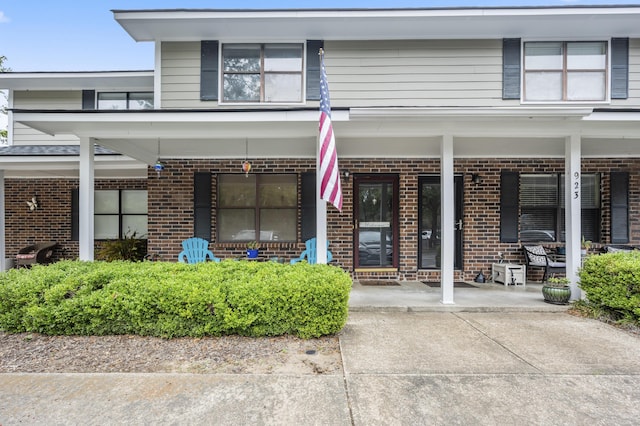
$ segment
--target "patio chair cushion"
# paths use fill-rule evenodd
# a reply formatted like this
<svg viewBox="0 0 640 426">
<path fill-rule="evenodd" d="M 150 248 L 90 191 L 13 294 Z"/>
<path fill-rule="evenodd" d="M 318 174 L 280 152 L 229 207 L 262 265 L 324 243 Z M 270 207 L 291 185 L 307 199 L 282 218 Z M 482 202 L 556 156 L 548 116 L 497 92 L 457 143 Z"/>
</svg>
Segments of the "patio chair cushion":
<svg viewBox="0 0 640 426">
<path fill-rule="evenodd" d="M 540 266 L 546 266 L 548 257 L 546 252 L 543 246 L 539 245 L 533 246 L 525 246 L 525 250 L 528 252 L 529 260 L 529 265 Z"/>
<path fill-rule="evenodd" d="M 36 253 L 29 253 L 27 254 L 17 254 L 16 257 L 18 259 L 35 259 L 36 257 Z"/>
</svg>

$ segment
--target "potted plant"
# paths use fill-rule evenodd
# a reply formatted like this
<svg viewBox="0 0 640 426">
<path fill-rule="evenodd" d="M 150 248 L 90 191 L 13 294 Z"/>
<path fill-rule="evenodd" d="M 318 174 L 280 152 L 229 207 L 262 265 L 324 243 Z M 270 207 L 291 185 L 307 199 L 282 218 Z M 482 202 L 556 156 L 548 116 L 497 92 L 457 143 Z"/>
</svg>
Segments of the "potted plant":
<svg viewBox="0 0 640 426">
<path fill-rule="evenodd" d="M 545 283 L 542 288 L 542 292 L 545 302 L 555 304 L 567 304 L 571 296 L 571 289 L 569 285 L 569 279 L 565 277 L 561 277 L 559 278 L 554 276 L 548 279 L 548 282 Z"/>
<path fill-rule="evenodd" d="M 586 256 L 591 247 L 592 243 L 590 240 L 585 240 L 584 236 L 583 235 L 581 242 L 581 254 L 584 256 Z"/>
<path fill-rule="evenodd" d="M 252 259 L 257 258 L 259 253 L 260 245 L 257 241 L 250 241 L 247 245 L 247 257 Z"/>
</svg>

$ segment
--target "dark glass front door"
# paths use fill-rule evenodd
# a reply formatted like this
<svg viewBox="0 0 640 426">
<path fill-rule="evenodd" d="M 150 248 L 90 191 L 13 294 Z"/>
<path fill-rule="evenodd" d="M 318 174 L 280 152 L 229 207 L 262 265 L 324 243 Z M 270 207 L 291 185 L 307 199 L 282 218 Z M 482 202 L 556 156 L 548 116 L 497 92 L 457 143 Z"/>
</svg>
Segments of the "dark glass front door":
<svg viewBox="0 0 640 426">
<path fill-rule="evenodd" d="M 439 176 L 425 176 L 419 178 L 419 232 L 418 243 L 419 269 L 435 269 L 440 268 L 441 228 L 441 188 Z M 463 180 L 462 176 L 454 176 L 455 226 L 455 249 L 454 268 L 461 269 L 462 264 L 462 234 L 463 224 L 462 220 Z"/>
<path fill-rule="evenodd" d="M 398 177 L 394 175 L 356 175 L 354 179 L 354 216 L 355 220 L 354 227 L 354 245 L 355 263 L 356 268 L 377 267 L 397 267 L 398 255 Z"/>
</svg>

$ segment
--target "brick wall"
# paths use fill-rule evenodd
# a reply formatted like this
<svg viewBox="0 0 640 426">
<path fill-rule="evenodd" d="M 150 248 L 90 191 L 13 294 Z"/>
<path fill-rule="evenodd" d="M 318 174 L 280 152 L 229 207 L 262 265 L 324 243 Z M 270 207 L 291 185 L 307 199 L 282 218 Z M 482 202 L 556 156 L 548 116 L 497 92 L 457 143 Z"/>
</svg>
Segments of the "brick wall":
<svg viewBox="0 0 640 426">
<path fill-rule="evenodd" d="M 455 273 L 455 280 L 472 280 L 479 271 L 489 276 L 491 263 L 497 261 L 497 252 L 503 252 L 507 261 L 523 263 L 520 243 L 499 243 L 500 205 L 500 174 L 502 170 L 518 171 L 522 173 L 562 173 L 564 166 L 563 159 L 457 159 L 454 164 L 455 172 L 463 176 L 464 185 L 463 228 L 463 268 Z M 210 172 L 212 181 L 212 203 L 215 207 L 218 173 L 241 173 L 241 160 L 169 160 L 160 177 L 150 168 L 147 180 L 96 180 L 96 189 L 149 189 L 149 223 L 148 250 L 167 260 L 175 260 L 181 249 L 181 241 L 193 235 L 193 178 L 195 172 Z M 53 240 L 60 244 L 55 257 L 78 257 L 77 241 L 71 241 L 71 190 L 79 185 L 77 180 L 53 179 L 5 179 L 7 231 L 6 244 L 9 258 L 21 247 L 36 241 Z M 438 175 L 440 167 L 439 158 L 428 159 L 340 159 L 340 167 L 353 175 L 371 173 L 395 174 L 399 176 L 400 217 L 399 244 L 399 272 L 357 273 L 358 279 L 371 277 L 431 281 L 440 280 L 439 270 L 418 270 L 418 177 L 426 175 Z M 583 173 L 602 173 L 602 243 L 609 243 L 609 171 L 629 171 L 630 175 L 631 244 L 640 244 L 640 217 L 633 213 L 640 210 L 640 159 L 583 159 Z M 328 236 L 336 263 L 353 272 L 353 177 L 343 181 L 344 202 L 342 214 L 331 206 L 327 207 Z M 311 159 L 250 159 L 253 173 L 299 173 L 315 171 L 315 161 Z M 216 240 L 217 226 L 214 206 L 211 215 L 211 247 L 215 255 L 223 258 L 244 256 L 245 243 L 221 243 Z M 304 248 L 304 243 L 264 243 L 261 252 L 264 256 L 296 257 Z M 26 202 L 35 195 L 41 205 L 37 211 L 29 212 Z M 483 178 L 480 184 L 471 183 L 471 176 L 475 172 Z"/>
<path fill-rule="evenodd" d="M 497 252 L 504 252 L 507 261 L 522 263 L 523 257 L 520 243 L 499 243 L 500 221 L 500 174 L 502 170 L 513 170 L 525 173 L 562 173 L 564 166 L 563 159 L 508 159 L 504 160 L 482 159 L 457 159 L 454 164 L 456 173 L 463 175 L 464 184 L 463 229 L 463 269 L 455 273 L 455 280 L 472 280 L 479 271 L 490 276 L 490 265 L 497 260 Z M 398 272 L 356 273 L 357 278 L 369 277 L 437 281 L 441 277 L 438 270 L 418 270 L 418 177 L 424 175 L 438 175 L 440 166 L 439 159 L 340 159 L 341 170 L 349 170 L 352 177 L 348 180 L 343 179 L 344 205 L 341 215 L 332 207 L 327 207 L 327 234 L 336 263 L 353 272 L 353 175 L 369 173 L 398 174 L 400 189 L 400 251 L 399 255 L 400 267 Z M 195 172 L 211 172 L 213 205 L 215 205 L 217 173 L 240 173 L 242 160 L 194 160 L 190 161 L 168 161 L 161 177 L 150 171 L 148 182 L 150 210 L 149 239 L 149 250 L 168 260 L 176 259 L 181 241 L 193 235 L 193 176 Z M 603 243 L 608 242 L 608 174 L 609 170 L 636 171 L 640 165 L 640 160 L 596 160 L 584 159 L 582 168 L 585 173 L 602 172 L 602 199 Z M 301 173 L 315 170 L 314 160 L 271 159 L 265 160 L 251 159 L 252 173 Z M 219 258 L 244 256 L 245 243 L 220 243 L 216 241 L 217 224 L 212 210 L 212 249 Z M 304 249 L 303 243 L 264 243 L 261 252 L 266 256 L 294 257 Z M 637 174 L 631 173 L 631 212 L 640 206 L 640 182 Z M 640 219 L 635 217 L 631 220 L 633 243 L 640 242 Z M 477 172 L 483 180 L 480 184 L 471 183 L 471 176 Z"/>
<path fill-rule="evenodd" d="M 78 241 L 71 240 L 71 206 L 72 190 L 78 188 L 78 179 L 5 179 L 5 206 L 6 231 L 5 244 L 6 256 L 11 258 L 23 247 L 39 242 L 48 241 L 54 241 L 59 244 L 53 255 L 54 260 L 65 258 L 73 259 L 79 256 Z M 114 180 L 96 180 L 95 189 L 146 189 L 146 180 L 112 179 Z M 38 201 L 38 210 L 30 211 L 26 202 L 35 196 Z"/>
</svg>

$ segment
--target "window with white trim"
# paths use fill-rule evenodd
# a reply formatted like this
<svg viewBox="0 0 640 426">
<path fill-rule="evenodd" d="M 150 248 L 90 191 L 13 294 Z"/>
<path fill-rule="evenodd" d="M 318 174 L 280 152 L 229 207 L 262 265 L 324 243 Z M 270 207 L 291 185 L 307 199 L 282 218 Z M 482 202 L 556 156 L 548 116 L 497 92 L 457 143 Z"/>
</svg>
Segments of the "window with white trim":
<svg viewBox="0 0 640 426">
<path fill-rule="evenodd" d="M 524 60 L 523 97 L 524 101 L 541 102 L 591 102 L 604 101 L 608 100 L 607 84 L 608 78 L 607 74 L 608 62 L 607 41 L 575 41 L 571 42 L 524 42 Z"/>
<path fill-rule="evenodd" d="M 302 102 L 303 66 L 303 44 L 273 44 L 224 44 L 222 51 L 222 71 L 223 102 L 254 103 L 297 103 Z"/>
</svg>

